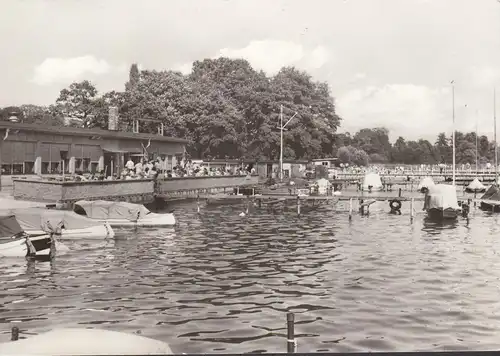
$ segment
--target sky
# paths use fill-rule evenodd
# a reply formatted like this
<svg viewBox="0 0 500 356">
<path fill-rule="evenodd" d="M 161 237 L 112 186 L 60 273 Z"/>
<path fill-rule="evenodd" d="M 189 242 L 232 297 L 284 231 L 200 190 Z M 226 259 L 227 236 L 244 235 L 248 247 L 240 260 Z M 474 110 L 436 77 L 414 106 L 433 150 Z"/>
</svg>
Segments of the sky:
<svg viewBox="0 0 500 356">
<path fill-rule="evenodd" d="M 144 69 L 190 71 L 192 61 L 221 56 L 247 59 L 254 67 L 272 75 L 283 66 L 292 65 L 307 71 L 317 80 L 329 83 L 338 113 L 343 119 L 340 131 L 354 132 L 365 127 L 387 127 L 393 140 L 401 135 L 411 140 L 421 137 L 434 140 L 439 131 L 451 132 L 453 127 L 451 80 L 455 82 L 455 127 L 460 130 L 474 131 L 478 122 L 479 133 L 493 136 L 493 87 L 497 87 L 497 102 L 500 109 L 500 0 L 142 0 L 1 0 L 0 25 L 0 42 L 3 47 L 0 66 L 3 70 L 0 82 L 0 106 L 31 104 L 49 105 L 55 101 L 61 89 L 78 80 L 90 79 L 101 93 L 110 90 L 123 90 L 131 63 L 137 62 Z"/>
</svg>

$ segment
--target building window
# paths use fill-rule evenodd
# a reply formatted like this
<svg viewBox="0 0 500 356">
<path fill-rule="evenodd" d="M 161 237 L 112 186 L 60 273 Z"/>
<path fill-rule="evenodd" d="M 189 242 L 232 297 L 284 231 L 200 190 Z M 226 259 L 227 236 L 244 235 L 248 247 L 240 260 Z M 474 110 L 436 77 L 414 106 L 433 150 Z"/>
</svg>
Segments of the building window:
<svg viewBox="0 0 500 356">
<path fill-rule="evenodd" d="M 12 165 L 10 164 L 2 164 L 1 168 L 2 170 L 2 175 L 10 175 L 12 171 Z"/>
<path fill-rule="evenodd" d="M 34 174 L 34 162 L 24 162 L 24 174 Z"/>
<path fill-rule="evenodd" d="M 69 150 L 69 144 L 47 143 L 43 142 L 40 146 L 42 163 L 41 170 L 41 174 L 62 174 L 62 166 L 61 153 L 68 152 Z M 69 171 L 69 156 L 65 161 L 65 172 L 68 173 Z M 65 155 L 68 156 L 68 154 Z"/>
<path fill-rule="evenodd" d="M 13 174 L 20 175 L 33 173 L 24 169 L 26 162 L 34 162 L 36 146 L 36 142 L 18 141 L 11 141 L 3 141 L 1 150 L 2 174 L 8 175 Z"/>
<path fill-rule="evenodd" d="M 97 172 L 98 162 L 102 152 L 99 146 L 85 145 L 75 145 L 71 153 L 74 158 L 75 156 L 75 171 L 80 171 L 83 173 L 91 173 L 94 168 Z"/>
<path fill-rule="evenodd" d="M 323 167 L 324 166 L 328 166 L 328 162 L 322 162 Z"/>
</svg>

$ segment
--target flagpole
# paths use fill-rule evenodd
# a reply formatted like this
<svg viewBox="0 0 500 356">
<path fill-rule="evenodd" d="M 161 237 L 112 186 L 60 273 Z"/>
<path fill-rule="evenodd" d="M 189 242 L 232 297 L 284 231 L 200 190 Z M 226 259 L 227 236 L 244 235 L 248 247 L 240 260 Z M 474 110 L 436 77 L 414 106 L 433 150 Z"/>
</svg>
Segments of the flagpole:
<svg viewBox="0 0 500 356">
<path fill-rule="evenodd" d="M 496 115 L 496 88 L 494 88 L 493 91 L 493 108 L 494 116 L 493 114 L 494 120 L 494 138 L 495 168 L 495 181 L 498 185 L 498 155 L 497 140 L 497 136 Z"/>
<path fill-rule="evenodd" d="M 452 120 L 453 124 L 452 130 L 453 128 L 452 135 L 452 171 L 453 169 L 452 176 L 452 185 L 455 186 L 455 177 L 456 179 L 455 172 L 456 159 L 455 156 L 456 155 L 455 148 L 455 91 L 454 80 L 451 81 L 452 87 Z"/>
<path fill-rule="evenodd" d="M 476 141 L 475 145 L 476 147 L 476 169 L 475 167 L 476 173 L 476 178 L 478 174 L 478 110 L 476 110 L 476 137 L 475 141 Z"/>
</svg>

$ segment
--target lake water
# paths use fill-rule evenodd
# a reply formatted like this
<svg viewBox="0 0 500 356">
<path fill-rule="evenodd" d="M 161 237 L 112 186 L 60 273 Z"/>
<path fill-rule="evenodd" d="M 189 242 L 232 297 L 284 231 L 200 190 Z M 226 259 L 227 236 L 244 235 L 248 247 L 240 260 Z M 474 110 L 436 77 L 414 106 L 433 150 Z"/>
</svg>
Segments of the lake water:
<svg viewBox="0 0 500 356">
<path fill-rule="evenodd" d="M 302 206 L 302 216 L 297 216 L 295 204 L 290 201 L 288 209 L 253 208 L 248 216 L 240 217 L 244 204 L 222 205 L 202 207 L 200 216 L 196 211 L 196 204 L 181 204 L 174 210 L 180 224 L 174 229 L 156 229 L 123 232 L 114 242 L 81 241 L 66 244 L 72 250 L 51 262 L 1 261 L 0 266 L 0 341 L 9 340 L 11 326 L 19 325 L 25 337 L 57 327 L 92 327 L 136 333 L 168 342 L 177 353 L 249 352 L 253 351 L 286 352 L 286 312 L 295 312 L 298 351 L 375 351 L 488 350 L 500 348 L 500 239 L 499 216 L 472 209 L 469 222 L 461 218 L 456 224 L 438 225 L 426 222 L 421 211 L 410 224 L 408 203 L 404 203 L 402 216 L 389 215 L 387 202 L 374 203 L 369 216 L 355 215 L 349 223 L 345 203 L 335 207 L 331 203 L 318 207 Z"/>
</svg>

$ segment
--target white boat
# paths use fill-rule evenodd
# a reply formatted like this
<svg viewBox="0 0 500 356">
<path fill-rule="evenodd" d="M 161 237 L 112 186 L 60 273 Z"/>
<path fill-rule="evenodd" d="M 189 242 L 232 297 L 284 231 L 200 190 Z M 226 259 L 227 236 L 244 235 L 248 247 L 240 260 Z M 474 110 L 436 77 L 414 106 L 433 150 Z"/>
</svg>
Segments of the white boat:
<svg viewBox="0 0 500 356">
<path fill-rule="evenodd" d="M 454 185 L 438 184 L 433 186 L 429 187 L 425 197 L 424 208 L 427 212 L 429 219 L 437 221 L 456 220 L 462 209 L 459 206 L 456 192 L 456 188 Z"/>
<path fill-rule="evenodd" d="M 48 258 L 53 257 L 55 250 L 55 240 L 51 235 L 46 233 L 30 236 L 23 230 L 14 215 L 4 215 L 0 217 L 0 256 L 5 257 L 35 257 Z"/>
<path fill-rule="evenodd" d="M 17 220 L 25 232 L 31 236 L 47 233 L 51 233 L 64 239 L 81 238 L 89 239 L 102 238 L 113 238 L 115 234 L 111 226 L 106 222 L 99 222 L 77 214 L 71 211 L 43 209 L 44 208 L 30 208 L 28 209 L 18 209 L 9 211 L 10 214 L 15 215 Z M 60 228 L 55 229 L 56 225 Z"/>
<path fill-rule="evenodd" d="M 429 187 L 436 185 L 431 177 L 424 177 L 421 181 L 418 186 L 418 191 L 422 192 L 420 193 L 425 193 L 428 191 Z"/>
<path fill-rule="evenodd" d="M 0 343 L 0 355 L 58 355 L 62 356 L 69 355 L 167 355 L 174 354 L 167 343 L 157 340 L 137 335 L 114 331 L 98 329 L 69 328 L 67 329 L 57 329 L 37 335 L 15 341 L 11 341 Z"/>
<path fill-rule="evenodd" d="M 96 221 L 106 222 L 113 227 L 163 227 L 175 225 L 176 221 L 174 215 L 170 213 L 159 214 L 150 212 L 144 205 L 124 202 L 115 202 L 98 200 L 96 201 L 87 201 L 83 200 L 75 203 L 73 209 L 75 213 L 85 216 Z"/>
<path fill-rule="evenodd" d="M 367 173 L 364 177 L 364 179 L 361 188 L 362 191 L 374 192 L 375 191 L 382 191 L 383 189 L 383 185 L 379 174 L 375 173 Z"/>
</svg>

